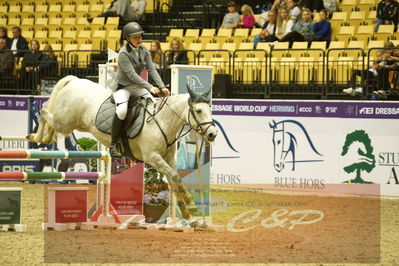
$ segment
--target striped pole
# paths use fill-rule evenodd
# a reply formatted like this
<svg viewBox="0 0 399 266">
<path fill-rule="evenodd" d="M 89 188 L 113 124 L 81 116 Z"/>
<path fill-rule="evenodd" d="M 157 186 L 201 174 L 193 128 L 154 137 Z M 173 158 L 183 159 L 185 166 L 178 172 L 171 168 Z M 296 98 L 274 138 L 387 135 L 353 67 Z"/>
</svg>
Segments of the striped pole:
<svg viewBox="0 0 399 266">
<path fill-rule="evenodd" d="M 30 150 L 5 150 L 0 152 L 0 158 L 3 159 L 66 159 L 71 158 L 75 159 L 90 158 L 96 159 L 95 158 L 103 160 L 108 160 L 110 154 L 106 151 L 52 151 Z"/>
<path fill-rule="evenodd" d="M 29 141 L 26 137 L 16 136 L 0 136 L 0 141 Z"/>
<path fill-rule="evenodd" d="M 35 181 L 44 180 L 56 180 L 60 181 L 85 180 L 95 180 L 99 179 L 102 180 L 106 178 L 106 174 L 101 172 L 0 172 L 0 181 L 12 181 L 37 180 Z"/>
</svg>

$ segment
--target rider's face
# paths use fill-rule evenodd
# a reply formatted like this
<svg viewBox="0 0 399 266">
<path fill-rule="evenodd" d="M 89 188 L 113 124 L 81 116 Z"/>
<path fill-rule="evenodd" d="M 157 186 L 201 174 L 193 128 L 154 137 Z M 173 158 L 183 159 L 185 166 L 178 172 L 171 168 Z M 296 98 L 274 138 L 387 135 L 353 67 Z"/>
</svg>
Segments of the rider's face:
<svg viewBox="0 0 399 266">
<path fill-rule="evenodd" d="M 137 34 L 135 35 L 130 35 L 128 38 L 129 42 L 135 47 L 140 47 L 142 44 L 142 36 L 141 34 Z"/>
</svg>

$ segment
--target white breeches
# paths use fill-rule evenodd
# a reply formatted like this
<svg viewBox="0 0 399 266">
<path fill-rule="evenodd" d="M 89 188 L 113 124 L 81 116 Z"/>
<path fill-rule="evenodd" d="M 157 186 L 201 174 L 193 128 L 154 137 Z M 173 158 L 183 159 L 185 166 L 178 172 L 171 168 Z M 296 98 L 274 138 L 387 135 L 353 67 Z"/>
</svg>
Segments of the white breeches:
<svg viewBox="0 0 399 266">
<path fill-rule="evenodd" d="M 143 89 L 138 90 L 133 88 L 125 87 L 125 88 L 117 90 L 117 91 L 113 93 L 114 101 L 115 99 L 116 109 L 116 113 L 118 117 L 120 120 L 124 120 L 126 118 L 127 114 L 128 106 L 128 102 L 131 95 L 134 98 L 146 95 L 150 95 L 149 96 L 153 102 L 156 102 L 155 98 L 150 94 L 147 90 Z"/>
<path fill-rule="evenodd" d="M 126 89 L 121 89 L 113 93 L 114 101 L 115 99 L 116 109 L 116 113 L 119 119 L 123 120 L 125 119 L 127 115 L 128 103 L 130 96 L 130 92 Z"/>
</svg>

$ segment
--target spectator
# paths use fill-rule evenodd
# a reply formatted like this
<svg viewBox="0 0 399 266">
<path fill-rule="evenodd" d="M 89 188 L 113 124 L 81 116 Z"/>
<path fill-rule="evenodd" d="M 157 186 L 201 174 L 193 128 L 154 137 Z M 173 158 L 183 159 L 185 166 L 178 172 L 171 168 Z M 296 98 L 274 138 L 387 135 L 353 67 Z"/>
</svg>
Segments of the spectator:
<svg viewBox="0 0 399 266">
<path fill-rule="evenodd" d="M 162 65 L 162 52 L 160 42 L 159 40 L 153 40 L 151 43 L 150 51 L 151 57 L 152 60 L 156 69 L 160 69 Z"/>
<path fill-rule="evenodd" d="M 237 7 L 235 2 L 234 1 L 230 1 L 227 5 L 228 12 L 224 17 L 222 24 L 220 28 L 223 29 L 234 29 L 238 27 L 239 26 L 240 18 L 239 14 L 237 12 Z"/>
<path fill-rule="evenodd" d="M 28 43 L 25 38 L 21 36 L 21 29 L 18 27 L 13 27 L 12 30 L 13 38 L 11 41 L 11 46 L 8 48 L 11 49 L 15 56 L 19 58 L 24 57 L 25 54 L 28 49 Z"/>
<path fill-rule="evenodd" d="M 43 57 L 43 53 L 39 51 L 40 45 L 37 40 L 33 40 L 30 42 L 31 50 L 25 53 L 20 71 L 21 75 L 20 76 L 21 87 L 29 93 L 35 94 L 36 90 L 39 80 L 39 65 Z"/>
<path fill-rule="evenodd" d="M 38 69 L 40 72 L 41 78 L 50 77 L 57 77 L 58 75 L 58 65 L 57 58 L 55 54 L 51 45 L 47 44 L 44 49 L 42 59 L 39 64 Z"/>
<path fill-rule="evenodd" d="M 290 33 L 293 25 L 292 21 L 288 13 L 288 9 L 283 7 L 282 9 L 281 7 L 278 13 L 277 24 L 277 30 L 275 36 L 275 40 L 269 44 L 271 45 L 269 46 L 274 46 L 279 40 L 283 39 L 286 35 Z"/>
<path fill-rule="evenodd" d="M 297 1 L 293 0 L 287 0 L 287 5 L 289 12 L 290 18 L 292 21 L 292 25 L 294 25 L 300 17 L 301 13 L 301 9 L 298 6 L 298 5 Z"/>
<path fill-rule="evenodd" d="M 0 38 L 0 78 L 11 76 L 13 72 L 15 64 L 14 58 L 14 54 L 7 48 L 5 39 Z"/>
<path fill-rule="evenodd" d="M 170 43 L 170 50 L 171 50 L 168 55 L 167 66 L 169 69 L 171 64 L 188 64 L 188 58 L 187 53 L 188 52 L 184 51 L 184 46 L 182 42 L 183 41 L 178 38 L 173 38 Z"/>
<path fill-rule="evenodd" d="M 272 10 L 268 12 L 268 17 L 269 21 L 265 22 L 260 33 L 261 34 L 256 35 L 253 41 L 254 43 L 254 49 L 256 49 L 258 43 L 261 42 L 268 42 L 275 41 L 276 39 L 275 35 L 276 31 L 276 22 L 277 12 L 274 10 Z"/>
<path fill-rule="evenodd" d="M 398 22 L 398 9 L 396 1 L 392 0 L 381 0 L 377 6 L 377 10 L 376 15 L 377 18 L 376 23 L 374 30 L 376 33 L 378 30 L 379 26 L 383 24 L 388 25 L 393 24 L 396 26 Z"/>
<path fill-rule="evenodd" d="M 241 28 L 247 28 L 251 29 L 254 27 L 255 21 L 254 14 L 252 8 L 248 5 L 243 5 L 241 9 L 241 11 L 243 15 L 242 21 L 238 23 Z"/>
<path fill-rule="evenodd" d="M 123 21 L 128 22 L 133 21 L 137 21 L 142 18 L 143 15 L 147 4 L 146 0 L 135 0 L 135 2 L 131 3 L 130 0 L 114 0 L 111 4 L 111 5 L 107 11 L 99 15 L 98 17 L 105 17 L 106 20 L 109 17 L 114 17 L 119 16 Z M 92 22 L 92 18 L 88 18 L 88 22 Z"/>
<path fill-rule="evenodd" d="M 292 28 L 291 31 L 278 41 L 283 42 L 289 41 L 291 46 L 294 41 L 305 41 L 305 39 L 309 37 L 312 33 L 312 27 L 313 25 L 311 17 L 311 11 L 308 9 L 303 9 L 302 14 L 302 19 L 297 22 Z"/>
<path fill-rule="evenodd" d="M 328 12 L 324 9 L 320 11 L 320 21 L 314 24 L 312 28 L 312 34 L 311 34 L 305 38 L 305 40 L 310 41 L 325 41 L 329 42 L 331 39 L 331 24 L 328 20 Z"/>
<path fill-rule="evenodd" d="M 0 39 L 4 39 L 6 41 L 6 45 L 10 50 L 12 40 L 8 37 L 7 27 L 6 29 L 6 27 L 0 27 Z"/>
<path fill-rule="evenodd" d="M 392 42 L 388 42 L 384 47 L 384 50 L 378 51 L 377 56 L 377 61 L 373 62 L 373 63 L 368 70 L 353 70 L 350 82 L 351 87 L 342 91 L 345 93 L 354 96 L 354 95 L 363 93 L 363 87 L 356 87 L 356 77 L 359 76 L 361 77 L 361 84 L 363 85 L 366 81 L 368 85 L 376 86 L 377 90 L 372 93 L 379 97 L 384 97 L 386 92 L 389 88 L 388 84 L 388 80 L 389 70 L 395 62 L 390 60 L 392 60 L 392 54 L 394 46 Z"/>
</svg>

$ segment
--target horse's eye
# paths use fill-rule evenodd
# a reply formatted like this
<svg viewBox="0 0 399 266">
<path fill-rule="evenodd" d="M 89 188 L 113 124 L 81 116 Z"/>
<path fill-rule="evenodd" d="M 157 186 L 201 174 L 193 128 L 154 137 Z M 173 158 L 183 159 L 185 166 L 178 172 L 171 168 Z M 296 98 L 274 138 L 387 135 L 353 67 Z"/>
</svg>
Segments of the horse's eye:
<svg viewBox="0 0 399 266">
<path fill-rule="evenodd" d="M 195 110 L 196 112 L 196 113 L 200 114 L 202 112 L 201 109 Z"/>
<path fill-rule="evenodd" d="M 281 142 L 281 140 L 279 140 L 278 139 L 277 144 L 280 144 Z"/>
</svg>

